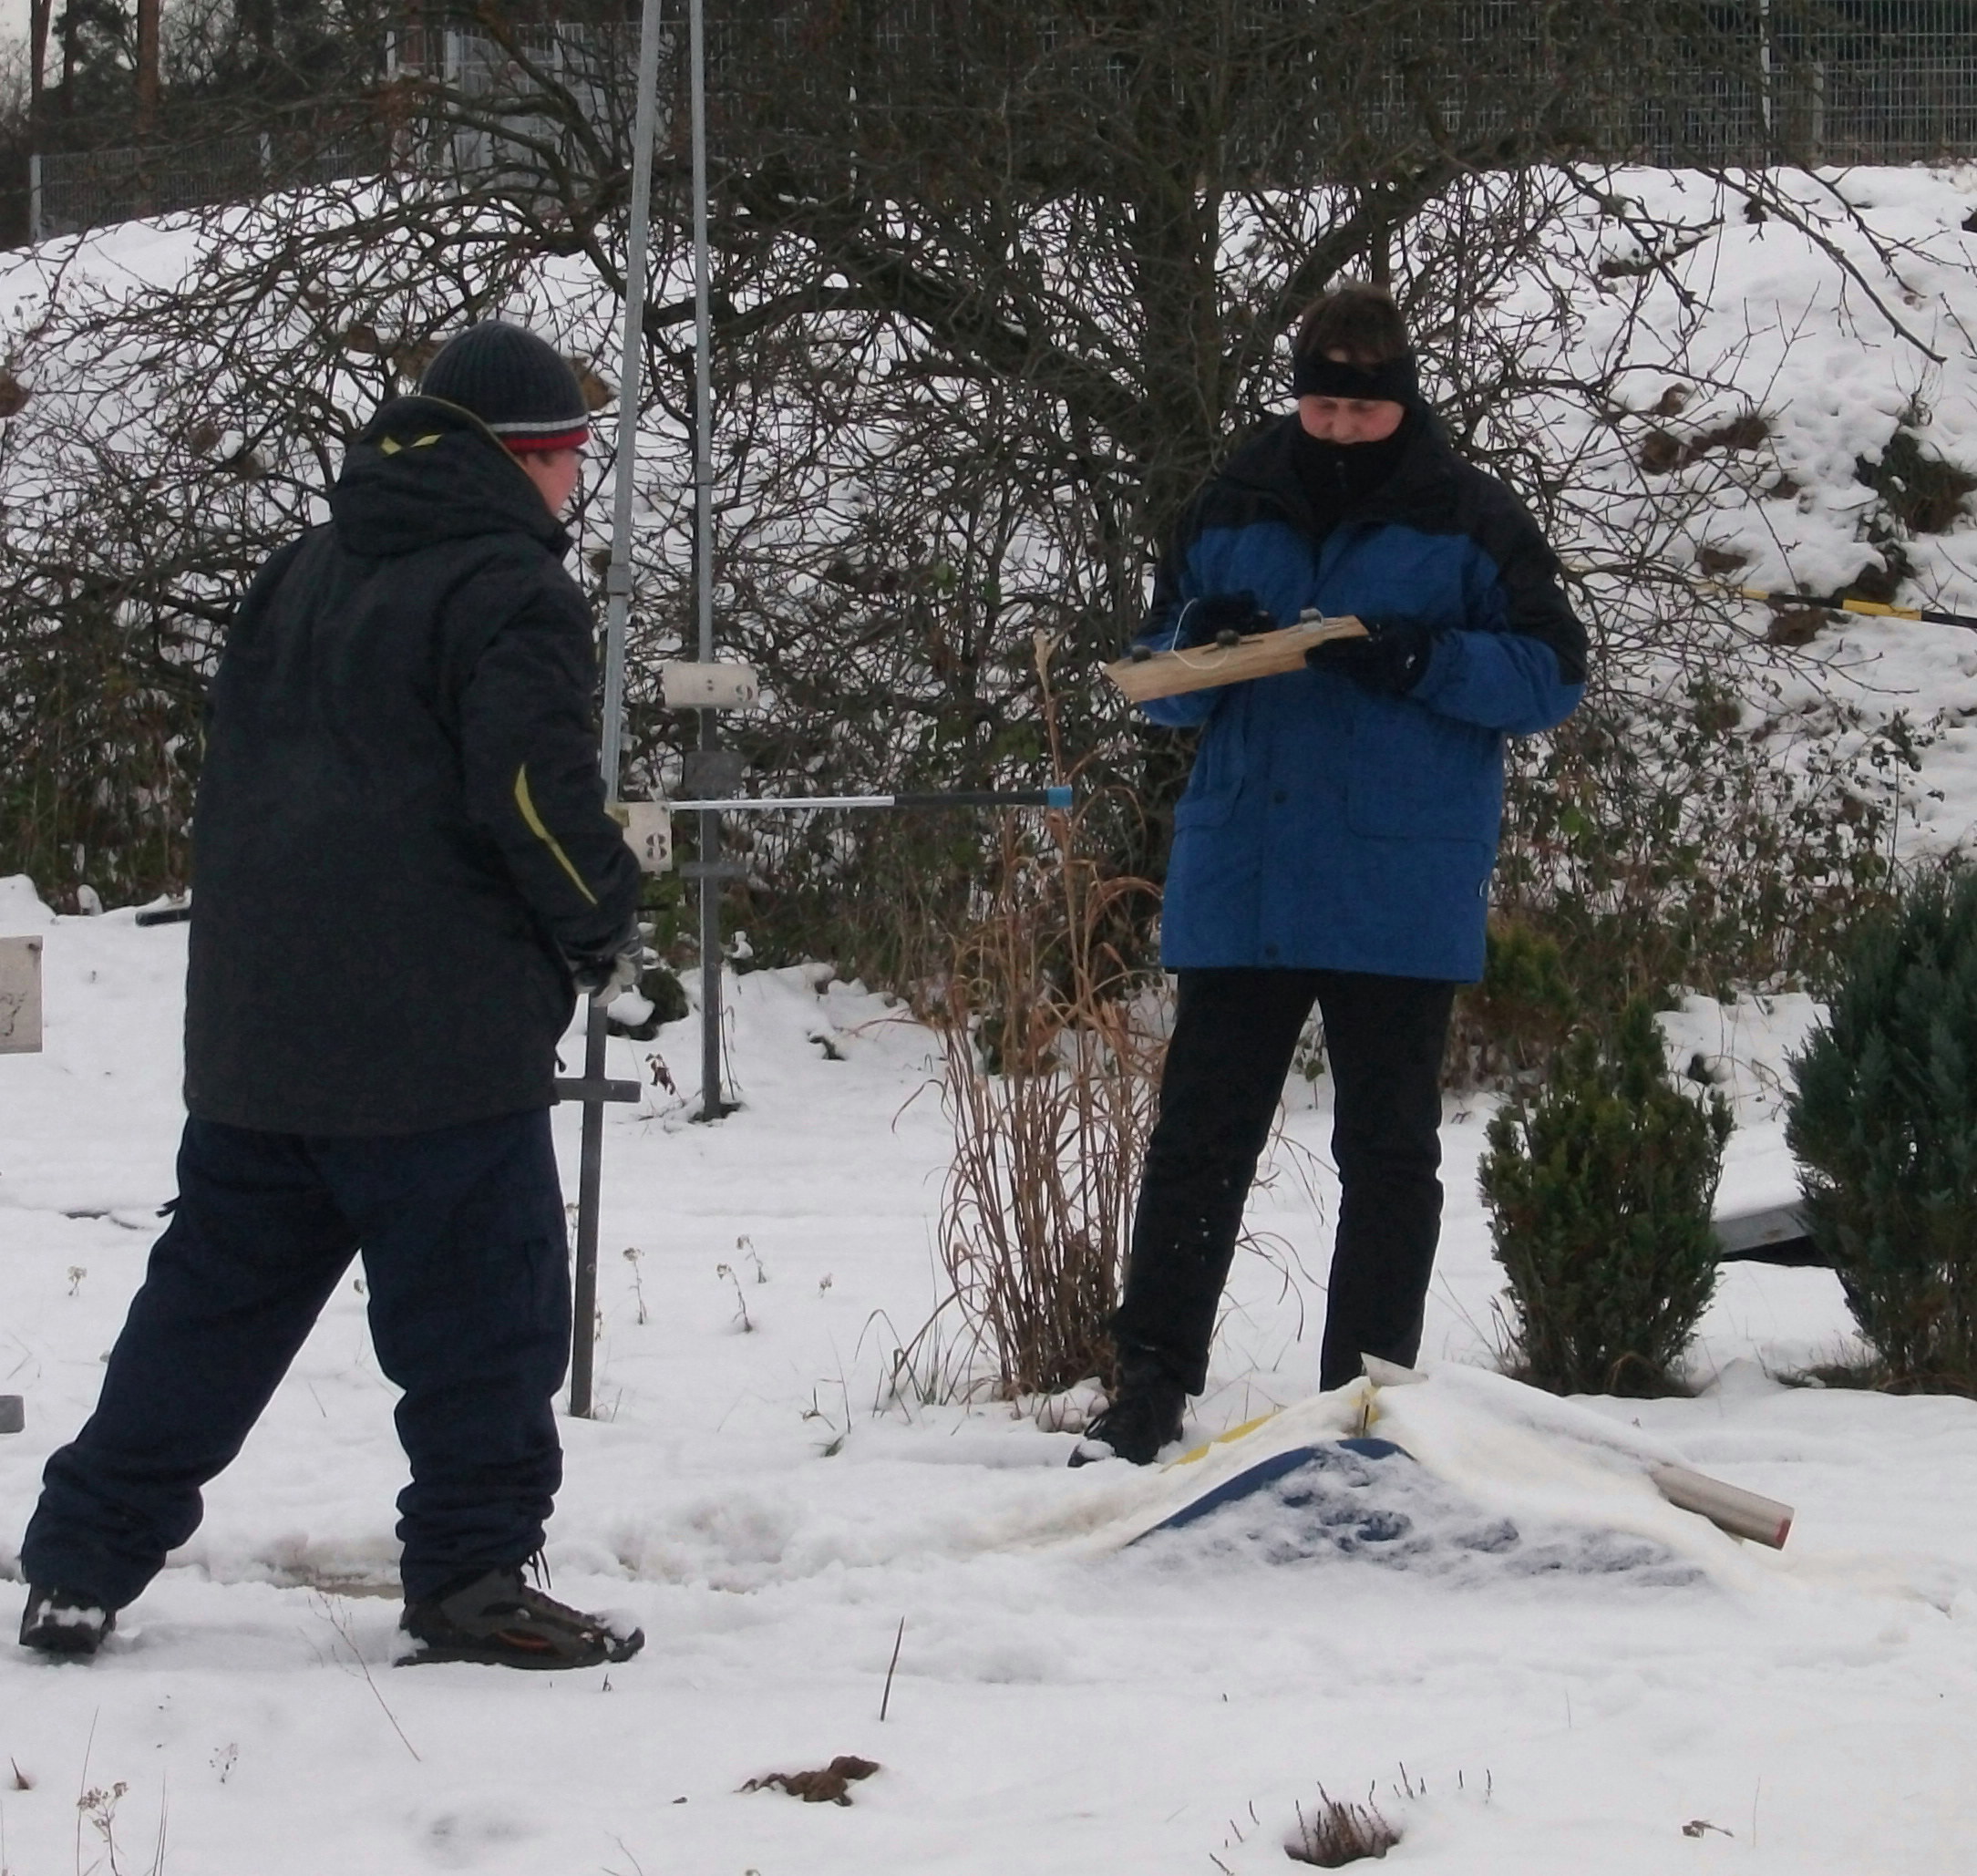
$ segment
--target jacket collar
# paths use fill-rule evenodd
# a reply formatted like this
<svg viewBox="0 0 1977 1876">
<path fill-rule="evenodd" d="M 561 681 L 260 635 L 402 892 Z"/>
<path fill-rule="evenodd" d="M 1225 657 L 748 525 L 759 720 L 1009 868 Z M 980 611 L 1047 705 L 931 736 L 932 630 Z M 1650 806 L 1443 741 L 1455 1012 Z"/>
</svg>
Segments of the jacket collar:
<svg viewBox="0 0 1977 1876">
<path fill-rule="evenodd" d="M 525 471 L 490 430 L 468 410 L 444 400 L 419 396 L 394 398 L 380 409 L 352 444 L 328 502 L 338 531 L 353 552 L 390 557 L 442 541 L 503 533 L 525 534 L 561 558 L 571 542 Z"/>
<path fill-rule="evenodd" d="M 1345 511 L 1344 521 L 1403 520 L 1426 509 L 1445 508 L 1458 464 L 1439 420 L 1424 407 L 1419 407 L 1413 436 L 1393 475 L 1373 494 Z M 1315 521 L 1292 456 L 1301 423 L 1295 412 L 1275 420 L 1241 445 L 1220 472 L 1221 481 L 1267 497 L 1308 533 L 1316 531 Z"/>
</svg>

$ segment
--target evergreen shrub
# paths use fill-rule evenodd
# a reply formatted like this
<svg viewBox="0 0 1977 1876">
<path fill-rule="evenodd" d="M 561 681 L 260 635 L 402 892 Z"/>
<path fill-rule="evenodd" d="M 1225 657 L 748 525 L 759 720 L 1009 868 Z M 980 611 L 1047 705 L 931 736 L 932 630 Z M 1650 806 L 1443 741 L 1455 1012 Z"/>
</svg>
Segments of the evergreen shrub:
<svg viewBox="0 0 1977 1876">
<path fill-rule="evenodd" d="M 1636 998 L 1627 1005 L 1610 1040 L 1583 1028 L 1565 1044 L 1544 1087 L 1507 1105 L 1491 1122 L 1480 1181 L 1515 1313 L 1513 1354 L 1521 1377 L 1554 1391 L 1648 1396 L 1677 1388 L 1675 1367 L 1714 1291 L 1718 1262 L 1711 1216 L 1732 1117 L 1720 1093 L 1699 1103 L 1672 1085 L 1650 1004 Z"/>
<path fill-rule="evenodd" d="M 1911 886 L 1895 909 L 1859 935 L 1830 1004 L 1827 1021 L 1791 1065 L 1795 1086 L 1787 1108 L 1787 1139 L 1801 1169 L 1808 1232 L 1839 1273 L 1857 1323 L 1879 1359 L 1884 1384 L 1908 1389 L 1977 1394 L 1977 871 L 1934 876 Z"/>
</svg>

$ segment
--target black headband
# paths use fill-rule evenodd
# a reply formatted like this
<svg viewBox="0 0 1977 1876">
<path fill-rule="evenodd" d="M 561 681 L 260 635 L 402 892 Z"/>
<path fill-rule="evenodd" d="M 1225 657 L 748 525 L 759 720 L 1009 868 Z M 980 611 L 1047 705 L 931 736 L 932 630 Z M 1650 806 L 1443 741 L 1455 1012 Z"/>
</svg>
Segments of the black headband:
<svg viewBox="0 0 1977 1876">
<path fill-rule="evenodd" d="M 1411 352 L 1370 366 L 1339 361 L 1314 351 L 1295 358 L 1293 369 L 1293 393 L 1299 397 L 1313 396 L 1344 399 L 1392 401 L 1407 405 L 1418 400 L 1418 383 L 1416 361 Z"/>
</svg>

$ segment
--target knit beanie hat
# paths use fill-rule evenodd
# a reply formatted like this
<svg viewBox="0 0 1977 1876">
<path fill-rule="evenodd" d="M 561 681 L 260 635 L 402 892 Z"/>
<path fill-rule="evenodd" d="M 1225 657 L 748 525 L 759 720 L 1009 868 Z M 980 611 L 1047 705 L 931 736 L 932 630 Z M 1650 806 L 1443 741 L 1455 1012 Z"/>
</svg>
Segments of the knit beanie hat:
<svg viewBox="0 0 1977 1876">
<path fill-rule="evenodd" d="M 551 345 L 522 327 L 490 320 L 469 327 L 449 339 L 427 366 L 418 387 L 423 394 L 458 405 L 480 418 L 510 451 L 551 451 L 582 447 L 589 437 L 589 412 L 574 369 Z"/>
</svg>

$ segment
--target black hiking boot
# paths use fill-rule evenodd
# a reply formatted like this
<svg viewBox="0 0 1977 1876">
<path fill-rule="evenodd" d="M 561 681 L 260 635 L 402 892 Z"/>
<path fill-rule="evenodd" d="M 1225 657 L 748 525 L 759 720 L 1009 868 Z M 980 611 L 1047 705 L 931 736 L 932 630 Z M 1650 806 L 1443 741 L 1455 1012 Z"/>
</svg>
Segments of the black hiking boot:
<svg viewBox="0 0 1977 1876">
<path fill-rule="evenodd" d="M 1152 1463 L 1163 1447 L 1180 1438 L 1187 1392 L 1163 1366 L 1154 1361 L 1129 1361 L 1123 1366 L 1120 1383 L 1106 1408 L 1090 1422 L 1067 1464 L 1075 1468 L 1114 1457 L 1142 1466 Z"/>
<path fill-rule="evenodd" d="M 584 1613 L 560 1603 L 525 1582 L 520 1565 L 489 1571 L 436 1595 L 407 1605 L 399 1626 L 418 1644 L 400 1665 L 464 1661 L 532 1670 L 583 1668 L 626 1661 L 644 1645 L 643 1630 L 620 1631 L 601 1616 Z"/>
<path fill-rule="evenodd" d="M 115 1613 L 102 1604 L 66 1590 L 30 1585 L 18 1638 L 22 1646 L 56 1659 L 85 1660 L 94 1656 L 115 1625 Z"/>
</svg>

